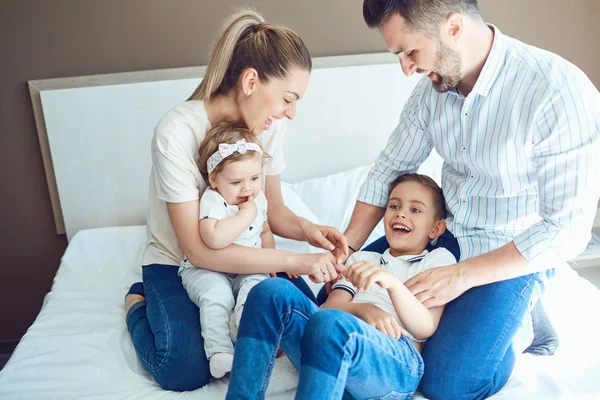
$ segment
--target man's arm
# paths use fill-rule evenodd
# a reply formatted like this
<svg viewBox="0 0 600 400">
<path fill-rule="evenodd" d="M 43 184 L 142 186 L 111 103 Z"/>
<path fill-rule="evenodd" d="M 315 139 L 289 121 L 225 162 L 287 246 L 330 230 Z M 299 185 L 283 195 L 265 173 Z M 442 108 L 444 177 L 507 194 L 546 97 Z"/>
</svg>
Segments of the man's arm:
<svg viewBox="0 0 600 400">
<path fill-rule="evenodd" d="M 519 235 L 511 242 L 493 251 L 461 262 L 453 266 L 428 270 L 408 280 L 405 285 L 428 307 L 445 304 L 472 287 L 514 278 L 560 265 L 577 256 L 588 243 L 600 192 L 597 169 L 600 164 L 600 94 L 594 90 L 588 91 L 588 98 L 581 95 L 586 91 L 573 85 L 565 85 L 551 94 L 532 122 L 534 137 L 533 153 L 536 169 L 540 221 Z"/>
<path fill-rule="evenodd" d="M 358 251 L 364 244 L 370 234 L 378 223 L 383 217 L 385 213 L 385 209 L 380 207 L 365 203 L 361 201 L 357 201 L 352 214 L 350 222 L 344 234 L 348 241 L 349 246 Z"/>
<path fill-rule="evenodd" d="M 426 77 L 418 83 L 403 109 L 398 124 L 390 136 L 385 148 L 381 151 L 360 190 L 352 217 L 345 234 L 351 247 L 357 250 L 363 245 L 375 226 L 383 216 L 389 195 L 389 184 L 399 175 L 406 172 L 416 172 L 419 167 L 427 158 L 431 152 L 433 144 L 426 133 L 426 123 L 421 114 L 425 102 L 424 98 L 428 82 Z"/>
</svg>

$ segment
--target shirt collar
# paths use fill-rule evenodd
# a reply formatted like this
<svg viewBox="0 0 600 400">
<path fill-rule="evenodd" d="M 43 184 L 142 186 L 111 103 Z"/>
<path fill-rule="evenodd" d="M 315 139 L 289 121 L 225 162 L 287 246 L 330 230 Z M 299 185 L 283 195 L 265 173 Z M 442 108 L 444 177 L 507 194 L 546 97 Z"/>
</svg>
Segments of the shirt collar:
<svg viewBox="0 0 600 400">
<path fill-rule="evenodd" d="M 492 47 L 484 65 L 474 86 L 472 92 L 485 97 L 489 94 L 492 86 L 498 77 L 504 63 L 506 55 L 506 38 L 497 27 L 491 24 L 486 25 L 494 32 L 494 37 Z M 447 92 L 450 94 L 461 97 L 462 95 L 456 88 L 452 88 Z"/>
<path fill-rule="evenodd" d="M 380 256 L 380 265 L 385 266 L 389 264 L 390 260 L 394 259 L 398 259 L 406 261 L 413 263 L 421 261 L 425 256 L 429 253 L 428 250 L 424 250 L 421 254 L 417 255 L 405 255 L 394 257 L 390 254 L 390 249 L 388 249 Z"/>
<path fill-rule="evenodd" d="M 482 70 L 480 73 L 472 92 L 474 92 L 485 97 L 489 94 L 492 86 L 498 77 L 504 63 L 506 56 L 506 39 L 499 29 L 492 24 L 488 24 L 488 26 L 494 33 L 494 37 L 492 47 Z"/>
</svg>

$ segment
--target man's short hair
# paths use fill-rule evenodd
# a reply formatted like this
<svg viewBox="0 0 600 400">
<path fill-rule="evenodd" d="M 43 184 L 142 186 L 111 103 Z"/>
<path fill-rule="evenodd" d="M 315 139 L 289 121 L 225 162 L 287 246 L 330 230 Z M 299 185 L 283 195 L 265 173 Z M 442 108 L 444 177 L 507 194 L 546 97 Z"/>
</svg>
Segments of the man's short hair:
<svg viewBox="0 0 600 400">
<path fill-rule="evenodd" d="M 445 200 L 442 189 L 439 186 L 433 179 L 425 175 L 414 173 L 406 173 L 401 175 L 389 184 L 389 194 L 391 194 L 395 187 L 404 182 L 415 182 L 423 186 L 431 192 L 434 202 L 436 217 L 438 219 L 446 219 L 446 207 Z"/>
<path fill-rule="evenodd" d="M 366 23 L 370 28 L 377 28 L 384 24 L 392 15 L 398 13 L 403 17 L 410 29 L 423 32 L 429 33 L 437 36 L 436 30 L 446 19 L 450 14 L 459 13 L 480 17 L 479 8 L 476 0 L 364 0 L 363 5 L 363 16 Z"/>
</svg>

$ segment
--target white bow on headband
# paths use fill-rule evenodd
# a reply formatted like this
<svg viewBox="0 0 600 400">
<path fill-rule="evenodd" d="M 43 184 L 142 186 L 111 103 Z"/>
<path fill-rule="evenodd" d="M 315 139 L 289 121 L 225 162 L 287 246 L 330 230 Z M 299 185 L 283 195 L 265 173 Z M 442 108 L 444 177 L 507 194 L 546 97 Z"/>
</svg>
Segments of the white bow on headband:
<svg viewBox="0 0 600 400">
<path fill-rule="evenodd" d="M 243 139 L 239 139 L 236 143 L 232 144 L 224 143 L 220 143 L 216 152 L 208 159 L 207 164 L 208 174 L 212 173 L 216 166 L 226 158 L 236 152 L 240 154 L 245 154 L 249 150 L 258 152 L 262 154 L 262 150 L 260 146 L 255 143 L 248 143 Z"/>
</svg>

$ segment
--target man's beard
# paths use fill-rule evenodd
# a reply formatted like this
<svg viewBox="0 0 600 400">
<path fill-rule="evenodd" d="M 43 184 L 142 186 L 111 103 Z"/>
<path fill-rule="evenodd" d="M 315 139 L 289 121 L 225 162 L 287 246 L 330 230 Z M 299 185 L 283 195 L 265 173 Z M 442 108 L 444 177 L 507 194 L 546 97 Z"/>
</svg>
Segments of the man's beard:
<svg viewBox="0 0 600 400">
<path fill-rule="evenodd" d="M 457 87 L 461 81 L 461 58 L 459 53 L 446 46 L 439 39 L 436 54 L 436 60 L 432 69 L 440 72 L 434 72 L 434 78 L 432 81 L 435 90 L 441 93 L 447 92 L 449 89 Z"/>
</svg>

